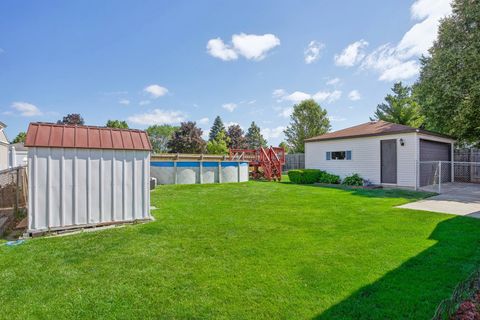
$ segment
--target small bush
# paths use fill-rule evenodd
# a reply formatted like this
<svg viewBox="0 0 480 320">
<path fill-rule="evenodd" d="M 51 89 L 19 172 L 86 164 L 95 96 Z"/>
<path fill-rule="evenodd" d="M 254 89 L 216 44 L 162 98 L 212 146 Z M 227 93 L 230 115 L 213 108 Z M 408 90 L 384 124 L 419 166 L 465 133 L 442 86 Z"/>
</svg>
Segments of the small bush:
<svg viewBox="0 0 480 320">
<path fill-rule="evenodd" d="M 289 170 L 288 173 L 289 180 L 293 183 L 300 184 L 302 184 L 303 170 Z"/>
<path fill-rule="evenodd" d="M 318 182 L 328 184 L 339 184 L 341 180 L 339 176 L 337 175 L 332 174 L 325 171 L 321 171 L 318 181 Z"/>
<path fill-rule="evenodd" d="M 290 180 L 292 183 L 301 184 L 312 184 L 318 181 L 321 173 L 321 171 L 316 169 L 306 169 L 302 170 L 292 170 L 288 171 L 288 175 Z"/>
<path fill-rule="evenodd" d="M 355 173 L 349 176 L 345 177 L 342 183 L 343 185 L 352 186 L 363 186 L 363 179 L 360 175 Z"/>
</svg>

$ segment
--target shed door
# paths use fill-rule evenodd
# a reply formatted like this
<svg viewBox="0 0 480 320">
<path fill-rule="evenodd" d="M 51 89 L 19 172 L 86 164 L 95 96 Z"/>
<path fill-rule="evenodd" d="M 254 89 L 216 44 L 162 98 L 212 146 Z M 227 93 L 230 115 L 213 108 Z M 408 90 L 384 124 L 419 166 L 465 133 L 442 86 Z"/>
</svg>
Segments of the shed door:
<svg viewBox="0 0 480 320">
<path fill-rule="evenodd" d="M 420 139 L 420 161 L 424 163 L 420 163 L 420 186 L 423 186 L 431 184 L 438 179 L 439 172 L 438 161 L 451 161 L 451 145 L 448 143 L 444 143 L 430 140 Z M 449 163 L 442 163 L 442 182 L 451 182 L 451 168 Z"/>
<path fill-rule="evenodd" d="M 388 140 L 381 140 L 381 183 L 397 184 L 397 143 L 396 139 L 390 139 Z"/>
</svg>

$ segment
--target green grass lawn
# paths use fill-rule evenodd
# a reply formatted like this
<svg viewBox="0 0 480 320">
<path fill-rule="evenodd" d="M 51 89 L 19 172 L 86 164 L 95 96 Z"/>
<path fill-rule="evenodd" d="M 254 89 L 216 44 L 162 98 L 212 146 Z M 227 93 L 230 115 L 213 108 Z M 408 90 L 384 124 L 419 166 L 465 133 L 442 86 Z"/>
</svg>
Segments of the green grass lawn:
<svg viewBox="0 0 480 320">
<path fill-rule="evenodd" d="M 440 301 L 449 296 L 456 283 L 467 277 L 480 263 L 480 220 L 470 218 L 393 208 L 424 195 L 412 192 L 380 190 L 345 190 L 334 188 L 294 185 L 285 183 L 250 182 L 239 184 L 172 186 L 160 186 L 152 194 L 152 204 L 159 208 L 153 213 L 157 221 L 145 224 L 62 237 L 34 239 L 15 247 L 0 246 L 0 317 L 9 319 L 40 318 L 117 318 L 211 319 L 430 319 Z"/>
</svg>

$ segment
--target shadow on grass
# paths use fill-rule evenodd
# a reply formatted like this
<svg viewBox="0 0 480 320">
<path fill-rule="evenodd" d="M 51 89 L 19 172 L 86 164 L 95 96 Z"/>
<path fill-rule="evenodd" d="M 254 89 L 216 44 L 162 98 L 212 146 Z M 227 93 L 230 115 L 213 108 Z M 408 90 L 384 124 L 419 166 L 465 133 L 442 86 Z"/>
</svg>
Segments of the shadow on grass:
<svg viewBox="0 0 480 320">
<path fill-rule="evenodd" d="M 457 284 L 466 278 L 477 268 L 480 261 L 480 220 L 464 217 L 456 217 L 439 223 L 429 238 L 438 241 L 433 246 L 407 261 L 375 282 L 360 289 L 347 298 L 314 318 L 319 320 L 332 319 L 431 319 L 439 303 L 444 299 L 449 297 Z"/>
</svg>

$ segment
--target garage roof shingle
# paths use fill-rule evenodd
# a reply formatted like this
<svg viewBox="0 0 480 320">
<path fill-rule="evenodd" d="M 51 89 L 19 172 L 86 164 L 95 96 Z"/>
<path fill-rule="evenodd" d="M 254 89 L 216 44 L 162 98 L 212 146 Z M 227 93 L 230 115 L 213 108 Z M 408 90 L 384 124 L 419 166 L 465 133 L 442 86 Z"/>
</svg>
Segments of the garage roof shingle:
<svg viewBox="0 0 480 320">
<path fill-rule="evenodd" d="M 30 123 L 27 133 L 25 144 L 26 147 L 40 147 L 63 148 L 106 149 L 129 150 L 151 150 L 152 148 L 148 136 L 145 131 L 130 129 L 121 129 L 92 126 L 81 126 L 45 123 L 36 122 L 38 123 Z"/>
<path fill-rule="evenodd" d="M 399 124 L 387 122 L 382 120 L 378 120 L 365 123 L 355 126 L 321 135 L 306 139 L 305 142 L 311 142 L 327 140 L 373 136 L 377 136 L 401 133 L 416 132 L 453 139 L 452 137 L 445 135 L 421 129 Z"/>
</svg>

